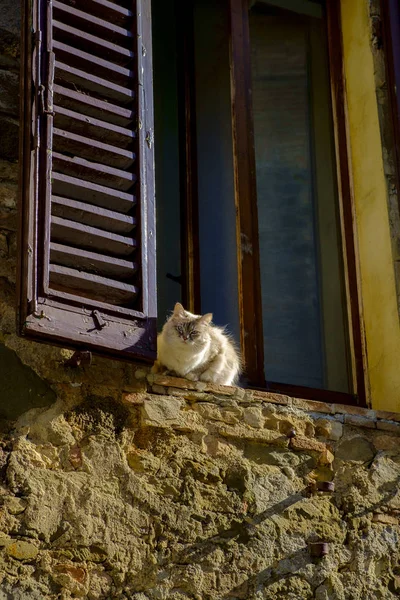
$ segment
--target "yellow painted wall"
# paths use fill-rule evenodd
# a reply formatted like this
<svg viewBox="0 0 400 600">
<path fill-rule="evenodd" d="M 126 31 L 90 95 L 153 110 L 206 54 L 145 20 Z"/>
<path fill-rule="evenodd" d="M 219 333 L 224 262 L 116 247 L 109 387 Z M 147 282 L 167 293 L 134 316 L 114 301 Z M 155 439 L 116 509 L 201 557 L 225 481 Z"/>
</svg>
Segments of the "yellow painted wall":
<svg viewBox="0 0 400 600">
<path fill-rule="evenodd" d="M 372 407 L 376 409 L 396 411 L 400 412 L 400 328 L 396 297 L 396 293 L 388 214 L 387 191 L 383 168 L 382 152 L 375 87 L 372 53 L 370 47 L 370 35 L 367 0 L 341 0 L 344 55 L 354 196 L 358 238 L 361 285 L 367 352 L 368 370 Z"/>
</svg>

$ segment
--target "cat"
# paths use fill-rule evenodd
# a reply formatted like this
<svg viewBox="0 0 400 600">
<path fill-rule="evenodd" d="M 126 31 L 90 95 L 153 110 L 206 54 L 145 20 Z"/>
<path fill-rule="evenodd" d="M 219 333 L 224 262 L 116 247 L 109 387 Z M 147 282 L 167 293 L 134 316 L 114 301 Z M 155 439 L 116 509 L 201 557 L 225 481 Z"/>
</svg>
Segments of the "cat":
<svg viewBox="0 0 400 600">
<path fill-rule="evenodd" d="M 212 325 L 212 314 L 196 315 L 186 311 L 180 303 L 176 303 L 172 315 L 166 322 L 157 340 L 157 359 L 151 372 L 169 372 L 193 381 L 201 381 L 227 385 L 235 384 L 241 371 L 241 362 L 239 354 L 229 336 L 225 332 L 223 328 Z"/>
</svg>

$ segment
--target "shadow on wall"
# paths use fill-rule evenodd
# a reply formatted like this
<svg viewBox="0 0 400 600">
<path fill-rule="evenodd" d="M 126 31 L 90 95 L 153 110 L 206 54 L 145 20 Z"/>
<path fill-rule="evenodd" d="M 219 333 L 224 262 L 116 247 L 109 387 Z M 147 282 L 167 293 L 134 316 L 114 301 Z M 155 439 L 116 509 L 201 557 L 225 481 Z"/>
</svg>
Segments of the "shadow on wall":
<svg viewBox="0 0 400 600">
<path fill-rule="evenodd" d="M 22 413 L 33 408 L 48 406 L 56 401 L 56 395 L 44 381 L 30 368 L 22 364 L 14 352 L 0 344 L 0 379 L 1 383 L 0 394 L 0 418 L 13 420 L 18 418 Z"/>
</svg>

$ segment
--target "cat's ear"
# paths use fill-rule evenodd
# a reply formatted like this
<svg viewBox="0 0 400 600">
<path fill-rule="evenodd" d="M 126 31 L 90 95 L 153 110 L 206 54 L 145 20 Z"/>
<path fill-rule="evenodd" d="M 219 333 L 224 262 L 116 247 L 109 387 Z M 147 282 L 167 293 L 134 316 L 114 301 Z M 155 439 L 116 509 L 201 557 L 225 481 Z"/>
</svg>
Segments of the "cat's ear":
<svg viewBox="0 0 400 600">
<path fill-rule="evenodd" d="M 182 305 L 178 302 L 177 302 L 174 307 L 174 311 L 173 312 L 174 316 L 179 316 L 184 317 L 185 315 L 185 311 Z"/>
<path fill-rule="evenodd" d="M 207 313 L 200 318 L 200 322 L 205 324 L 209 324 L 212 321 L 213 315 L 212 313 Z"/>
</svg>

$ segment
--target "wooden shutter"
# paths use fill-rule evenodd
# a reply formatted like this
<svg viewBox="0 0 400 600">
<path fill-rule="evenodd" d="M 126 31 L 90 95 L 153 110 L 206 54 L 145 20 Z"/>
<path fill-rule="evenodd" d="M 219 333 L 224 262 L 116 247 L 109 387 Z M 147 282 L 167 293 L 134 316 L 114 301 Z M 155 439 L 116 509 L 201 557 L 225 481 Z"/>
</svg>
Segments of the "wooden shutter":
<svg viewBox="0 0 400 600">
<path fill-rule="evenodd" d="M 21 247 L 19 292 L 20 304 L 20 330 L 23 335 L 121 356 L 136 356 L 149 360 L 154 359 L 156 340 L 154 181 L 150 2 L 138 0 L 34 0 L 33 4 L 28 0 L 25 12 L 21 115 Z"/>
</svg>

